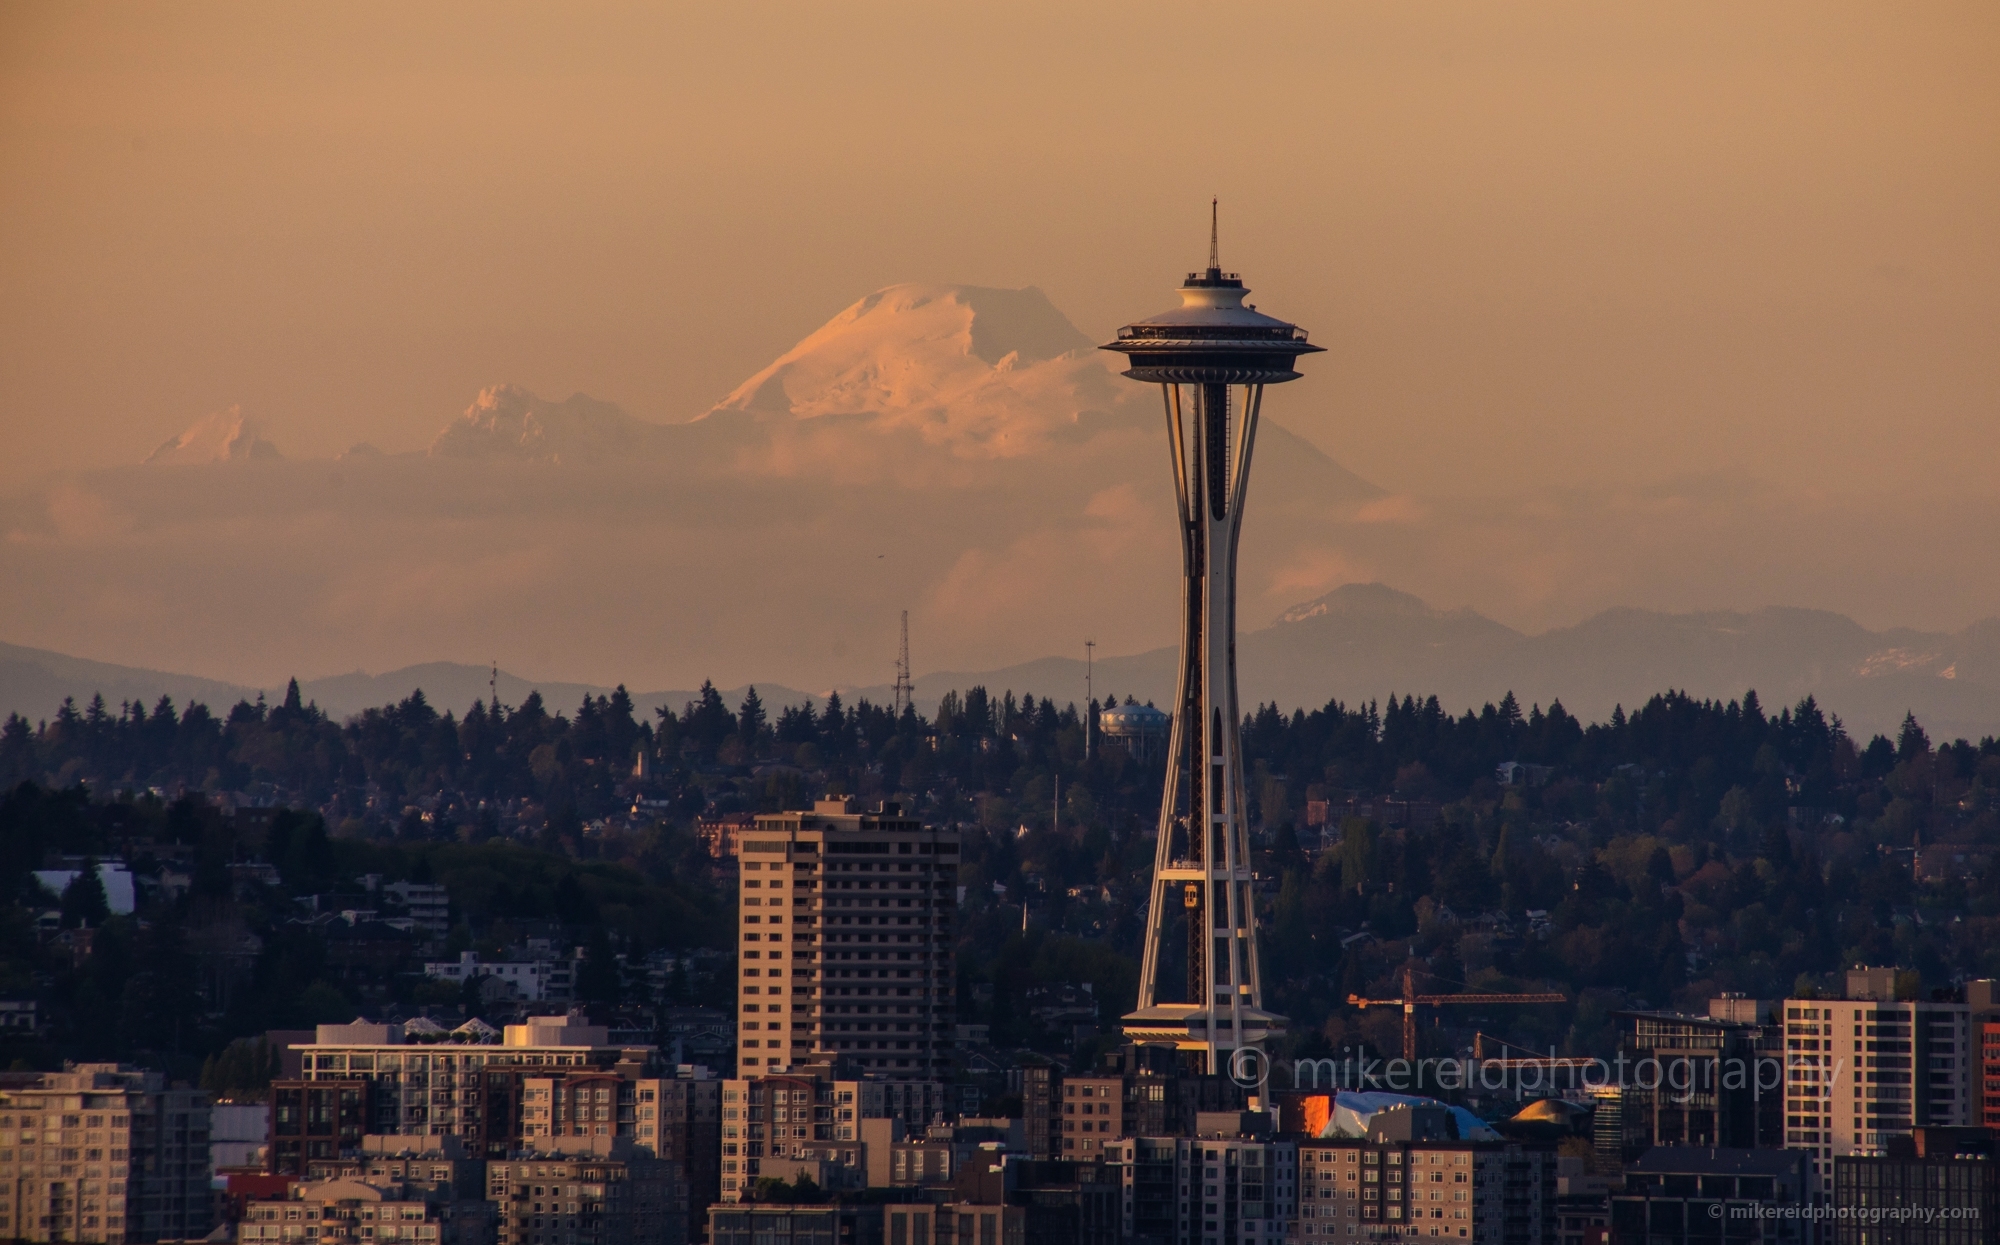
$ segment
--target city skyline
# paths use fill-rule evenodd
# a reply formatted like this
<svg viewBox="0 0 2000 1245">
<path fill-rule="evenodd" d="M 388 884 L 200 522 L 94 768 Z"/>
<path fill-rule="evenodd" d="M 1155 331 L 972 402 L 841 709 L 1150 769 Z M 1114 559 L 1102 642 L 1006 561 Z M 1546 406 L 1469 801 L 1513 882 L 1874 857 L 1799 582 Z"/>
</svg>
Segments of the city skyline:
<svg viewBox="0 0 2000 1245">
<path fill-rule="evenodd" d="M 13 5 L 0 20 L 0 867 L 0 1240 L 144 1245 L 2000 1245 L 2000 350 L 2000 12 L 1988 3 L 1336 4 L 681 4 L 194 0 L 169 6 Z"/>
</svg>

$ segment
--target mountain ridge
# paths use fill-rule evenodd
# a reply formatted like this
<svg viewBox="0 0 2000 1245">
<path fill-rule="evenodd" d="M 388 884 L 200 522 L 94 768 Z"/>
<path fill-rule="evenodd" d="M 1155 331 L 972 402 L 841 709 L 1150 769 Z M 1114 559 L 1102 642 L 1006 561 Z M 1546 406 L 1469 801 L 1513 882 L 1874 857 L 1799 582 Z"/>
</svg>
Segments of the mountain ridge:
<svg viewBox="0 0 2000 1245">
<path fill-rule="evenodd" d="M 1841 613 L 1796 607 L 1669 612 L 1619 607 L 1568 626 L 1527 636 L 1468 609 L 1443 610 L 1379 583 L 1345 585 L 1284 612 L 1289 619 L 1239 635 L 1239 675 L 1245 712 L 1265 702 L 1309 710 L 1336 698 L 1352 704 L 1399 694 L 1434 695 L 1453 713 L 1496 701 L 1510 690 L 1524 703 L 1560 701 L 1585 720 L 1604 720 L 1614 705 L 1633 706 L 1670 689 L 1702 697 L 1735 698 L 1754 688 L 1772 710 L 1812 694 L 1860 735 L 1889 731 L 1910 710 L 1939 738 L 2000 733 L 2000 620 L 1982 620 L 1950 634 L 1899 628 L 1874 633 Z M 101 662 L 0 643 L 0 712 L 45 719 L 67 694 L 82 702 L 101 690 L 109 702 L 172 695 L 180 706 L 196 695 L 213 707 L 283 691 Z M 459 712 L 488 694 L 489 667 L 433 661 L 373 675 L 358 671 L 300 681 L 302 695 L 339 717 L 404 698 L 420 686 L 435 706 Z M 1080 703 L 1086 663 L 1073 658 L 1045 657 L 997 668 L 935 671 L 916 677 L 916 701 L 928 712 L 945 692 L 978 685 Z M 1178 650 L 1165 647 L 1095 661 L 1094 691 L 1166 704 L 1172 697 Z M 503 670 L 498 673 L 500 700 L 513 705 L 538 689 L 552 711 L 569 712 L 583 696 L 607 694 L 612 689 L 582 682 L 529 680 Z M 755 684 L 767 707 L 824 699 L 824 694 L 763 681 Z M 665 703 L 678 709 L 698 692 L 670 689 L 630 693 L 643 714 Z M 843 698 L 889 699 L 886 684 L 837 686 Z M 747 685 L 722 690 L 734 707 Z"/>
</svg>

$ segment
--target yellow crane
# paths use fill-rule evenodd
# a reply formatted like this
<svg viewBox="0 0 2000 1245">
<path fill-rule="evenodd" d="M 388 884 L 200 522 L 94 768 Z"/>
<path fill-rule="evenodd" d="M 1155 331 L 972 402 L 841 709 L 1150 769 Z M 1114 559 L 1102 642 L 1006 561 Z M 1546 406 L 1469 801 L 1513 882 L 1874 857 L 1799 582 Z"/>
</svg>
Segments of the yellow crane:
<svg viewBox="0 0 2000 1245">
<path fill-rule="evenodd" d="M 1403 1011 L 1403 1059 L 1410 1061 L 1416 1060 L 1415 1008 L 1419 1005 L 1506 1005 L 1560 1003 L 1568 1002 L 1567 996 L 1559 992 L 1494 993 L 1417 994 L 1414 986 L 1415 962 L 1412 958 L 1402 968 L 1402 998 L 1376 999 L 1350 994 L 1346 1002 L 1362 1011 L 1371 1006 L 1400 1006 Z"/>
</svg>

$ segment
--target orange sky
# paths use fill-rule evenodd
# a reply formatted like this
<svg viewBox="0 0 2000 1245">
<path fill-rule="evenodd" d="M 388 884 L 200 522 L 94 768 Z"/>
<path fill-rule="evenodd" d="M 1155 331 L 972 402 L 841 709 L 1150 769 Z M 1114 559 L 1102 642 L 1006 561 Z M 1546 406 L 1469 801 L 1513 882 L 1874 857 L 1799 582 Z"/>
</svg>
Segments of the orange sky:
<svg viewBox="0 0 2000 1245">
<path fill-rule="evenodd" d="M 653 599 L 585 603 L 626 629 L 591 646 L 566 645 L 571 609 L 452 606 L 452 554 L 392 574 L 366 554 L 428 539 L 406 533 L 315 566 L 318 524 L 353 537 L 352 522 L 317 512 L 278 540 L 249 504 L 169 530 L 166 492 L 120 511 L 125 482 L 49 483 L 53 475 L 135 463 L 202 415 L 238 404 L 291 459 L 327 458 L 358 442 L 419 451 L 486 386 L 511 381 L 552 399 L 582 391 L 655 421 L 696 416 L 843 308 L 897 281 L 1039 288 L 1091 337 L 1168 305 L 1176 277 L 1202 259 L 1209 195 L 1222 197 L 1223 255 L 1266 309 L 1303 324 L 1327 347 L 1266 411 L 1391 496 L 1356 519 L 1427 543 L 1294 536 L 1251 620 L 1344 582 L 1374 579 L 1534 631 L 1620 604 L 1669 609 L 1815 605 L 1879 626 L 1951 629 L 2000 612 L 1994 464 L 2000 457 L 2000 12 L 1990 4 L 1152 3 L 1141 5 L 14 5 L 0 12 L 1 574 L 16 590 L 0 638 L 98 657 L 258 679 L 497 653 L 533 674 L 603 680 L 768 677 L 781 650 L 798 682 L 875 676 L 844 665 L 860 638 L 816 656 L 697 609 L 718 635 L 680 651 L 656 642 Z M 914 603 L 934 657 L 972 667 L 1059 651 L 1087 632 L 1127 650 L 1169 641 L 1169 618 L 1083 597 L 1102 616 L 996 616 L 957 632 L 916 580 L 877 592 L 871 609 Z M 225 603 L 296 571 L 366 599 L 373 630 L 318 607 L 319 633 L 232 619 Z M 518 565 L 564 565 L 563 537 L 528 506 L 492 516 L 493 592 L 550 598 Z M 599 507 L 596 533 L 681 521 L 664 490 L 646 514 Z M 711 568 L 704 585 L 752 610 L 762 581 Z M 1165 561 L 1129 571 L 1149 591 L 1176 587 Z M 423 519 L 460 532 L 468 518 L 447 506 Z"/>
<path fill-rule="evenodd" d="M 658 419 L 697 413 L 859 294 L 900 279 L 1042 286 L 1089 333 L 1156 308 L 1172 275 L 1198 260 L 1207 195 L 1224 197 L 1225 259 L 1334 350 L 1309 398 L 1289 396 L 1294 424 L 1357 472 L 1397 490 L 1478 487 L 1499 475 L 1535 484 L 1725 472 L 1818 489 L 1977 483 L 2000 450 L 1994 335 L 2000 279 L 2000 13 L 1989 4 L 1832 4 L 1793 4 L 814 5 L 13 5 L 0 20 L 0 349 L 12 470 L 133 460 L 204 412 L 238 402 L 270 421 L 287 453 L 330 453 L 360 439 L 413 449 L 485 384 L 509 379 L 553 395 L 581 389 Z"/>
</svg>

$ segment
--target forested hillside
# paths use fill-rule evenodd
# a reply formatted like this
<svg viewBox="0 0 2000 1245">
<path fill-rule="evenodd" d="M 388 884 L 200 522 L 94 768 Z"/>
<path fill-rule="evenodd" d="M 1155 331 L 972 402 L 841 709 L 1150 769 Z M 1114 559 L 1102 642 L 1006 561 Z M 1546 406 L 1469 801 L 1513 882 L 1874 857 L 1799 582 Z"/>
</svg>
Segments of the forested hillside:
<svg viewBox="0 0 2000 1245">
<path fill-rule="evenodd" d="M 1083 728 L 1094 709 L 977 688 L 948 696 L 931 719 L 870 704 L 726 705 L 715 692 L 641 722 L 622 691 L 557 714 L 539 701 L 441 712 L 418 695 L 339 723 L 296 696 L 278 705 L 65 705 L 42 725 L 12 717 L 0 731 L 0 885 L 11 899 L 0 944 L 0 997 L 38 1001 L 46 1034 L 16 1052 L 32 1062 L 63 1052 L 197 1063 L 237 1037 L 369 1011 L 482 1007 L 414 973 L 420 954 L 498 953 L 532 935 L 579 948 L 585 1001 L 632 1015 L 725 994 L 682 969 L 663 989 L 642 984 L 642 961 L 731 948 L 732 883 L 694 835 L 696 818 L 797 806 L 825 790 L 893 800 L 966 833 L 961 952 L 963 1019 L 991 1024 L 994 1041 L 1086 1059 L 1071 1027 L 1045 1027 L 1033 1006 L 1049 988 L 1089 982 L 1106 1026 L 1131 998 L 1162 767 Z M 1696 1006 L 1714 992 L 1815 990 L 1852 961 L 1902 964 L 1934 987 L 2000 971 L 2000 741 L 1932 743 L 1914 719 L 1893 739 L 1851 740 L 1809 700 L 1771 715 L 1752 693 L 1726 703 L 1665 694 L 1600 724 L 1506 700 L 1454 717 L 1433 700 L 1254 712 L 1242 724 L 1263 896 L 1265 978 L 1300 1047 L 1386 1039 L 1395 1018 L 1338 1004 L 1350 992 L 1394 993 L 1393 974 L 1413 954 L 1440 989 L 1554 984 L 1572 1004 L 1450 1018 L 1521 1042 L 1602 1051 L 1611 1010 L 1636 1004 Z M 358 959 L 324 909 L 399 880 L 442 882 L 451 896 L 450 936 L 392 958 Z M 114 916 L 88 880 L 51 895 L 31 871 L 117 857 L 137 878 L 138 911 Z M 1466 1033 L 1439 1029 L 1426 1041 L 1457 1046 Z"/>
</svg>

